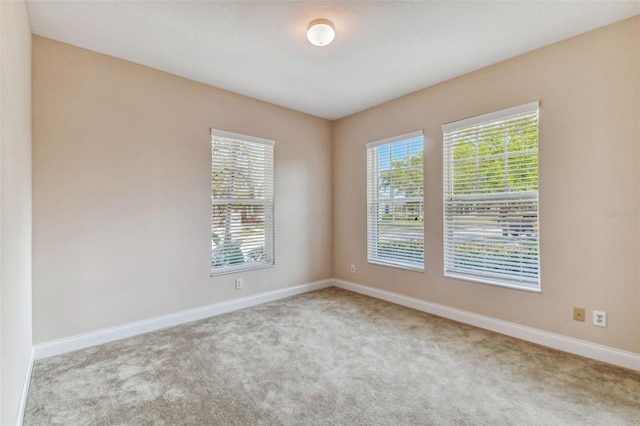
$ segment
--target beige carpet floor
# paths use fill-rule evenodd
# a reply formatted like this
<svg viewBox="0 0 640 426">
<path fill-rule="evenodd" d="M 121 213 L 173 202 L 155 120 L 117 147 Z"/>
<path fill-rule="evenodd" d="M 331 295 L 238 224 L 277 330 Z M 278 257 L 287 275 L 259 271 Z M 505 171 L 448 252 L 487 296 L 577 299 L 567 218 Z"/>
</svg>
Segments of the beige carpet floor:
<svg viewBox="0 0 640 426">
<path fill-rule="evenodd" d="M 183 425 L 607 425 L 640 425 L 640 373 L 589 360 L 335 288 L 331 288 L 39 361 L 34 366 L 24 425 Z"/>
</svg>

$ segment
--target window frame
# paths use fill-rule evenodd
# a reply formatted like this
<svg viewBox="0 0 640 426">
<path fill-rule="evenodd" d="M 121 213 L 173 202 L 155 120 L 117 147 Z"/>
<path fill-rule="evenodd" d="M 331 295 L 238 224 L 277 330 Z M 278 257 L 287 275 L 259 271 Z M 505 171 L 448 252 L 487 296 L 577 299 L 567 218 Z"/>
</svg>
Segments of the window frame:
<svg viewBox="0 0 640 426">
<path fill-rule="evenodd" d="M 542 289 L 541 275 L 539 179 L 540 175 L 539 162 L 539 135 L 540 114 L 539 101 L 521 105 L 442 125 L 443 135 L 443 264 L 445 277 L 540 293 Z M 499 125 L 501 121 L 506 123 L 519 117 L 526 117 L 535 113 L 536 143 L 535 149 L 520 150 L 516 156 L 506 150 L 503 155 L 505 164 L 510 159 L 535 153 L 536 175 L 535 190 L 509 191 L 507 187 L 504 192 L 482 192 L 476 189 L 476 193 L 454 194 L 454 160 L 454 143 L 449 139 L 453 133 L 485 126 L 491 128 Z M 491 258 L 476 266 L 476 270 L 471 266 L 459 266 L 454 269 L 455 259 L 454 214 L 447 212 L 461 208 L 462 201 L 473 203 L 483 202 L 492 207 L 497 207 L 501 213 L 503 207 L 512 215 L 521 218 L 519 222 L 515 222 L 516 236 L 499 224 L 505 220 L 500 212 L 500 218 L 496 220 L 496 229 L 502 229 L 502 241 L 491 243 L 498 247 L 515 247 L 535 247 L 536 274 L 535 279 L 525 276 L 522 268 L 519 274 L 499 273 L 512 267 L 515 256 L 510 257 L 502 255 L 504 259 L 501 265 L 501 257 Z M 520 255 L 520 262 L 530 267 L 531 257 L 528 251 Z M 535 223 L 526 207 L 535 203 Z M 470 240 L 481 248 L 483 235 Z M 472 262 L 470 259 L 478 254 L 467 254 L 468 258 L 462 257 L 458 262 Z M 497 271 L 486 271 L 492 265 L 500 265 Z M 509 168 L 505 166 L 503 173 L 506 182 Z M 530 239 L 529 246 L 521 242 L 525 238 Z M 531 231 L 523 232 L 525 224 Z M 476 155 L 478 165 L 482 156 Z M 479 131 L 475 134 L 479 137 L 484 133 Z M 505 147 L 510 139 L 504 138 Z M 484 223 L 491 223 L 489 219 L 485 219 Z"/>
<path fill-rule="evenodd" d="M 419 130 L 413 132 L 384 139 L 372 142 L 366 144 L 366 165 L 367 207 L 366 233 L 367 237 L 367 262 L 371 264 L 398 268 L 418 272 L 425 272 L 424 251 L 424 157 L 420 165 L 421 169 L 421 196 L 397 198 L 391 197 L 387 200 L 376 197 L 380 183 L 372 174 L 378 174 L 378 168 L 373 166 L 372 161 L 376 161 L 372 156 L 375 149 L 376 154 L 381 146 L 388 146 L 391 153 L 393 143 L 407 142 L 407 161 L 409 161 L 409 145 L 412 139 L 420 138 L 421 147 L 419 152 L 424 155 L 424 130 Z M 413 261 L 403 261 L 380 255 L 379 244 L 381 239 L 377 238 L 380 220 L 375 221 L 379 214 L 379 205 L 385 202 L 391 204 L 397 203 L 418 202 L 420 207 L 419 214 L 422 218 L 420 235 L 421 241 L 421 257 L 419 262 Z M 388 162 L 392 163 L 392 153 Z M 406 170 L 412 169 L 408 164 Z M 390 252 L 394 253 L 396 249 L 391 249 Z"/>
<path fill-rule="evenodd" d="M 211 276 L 214 276 L 258 269 L 275 267 L 275 141 L 268 139 L 211 128 L 210 130 L 211 164 L 212 177 L 211 184 L 211 227 Z M 243 253 L 244 263 L 214 267 L 216 259 L 216 246 L 213 226 L 216 215 L 214 207 L 218 205 L 230 205 L 234 204 L 245 207 L 252 205 L 262 206 L 264 210 L 264 233 L 263 231 L 265 260 L 252 262 L 246 260 L 246 254 Z M 267 148 L 263 153 L 262 163 L 264 185 L 261 189 L 264 193 L 264 197 L 245 197 L 233 196 L 226 198 L 214 196 L 213 188 L 216 183 L 214 175 L 216 165 L 214 155 L 216 141 L 221 142 L 226 139 L 230 141 L 226 148 L 232 149 L 233 144 L 245 145 L 248 150 L 258 150 L 262 148 Z"/>
</svg>

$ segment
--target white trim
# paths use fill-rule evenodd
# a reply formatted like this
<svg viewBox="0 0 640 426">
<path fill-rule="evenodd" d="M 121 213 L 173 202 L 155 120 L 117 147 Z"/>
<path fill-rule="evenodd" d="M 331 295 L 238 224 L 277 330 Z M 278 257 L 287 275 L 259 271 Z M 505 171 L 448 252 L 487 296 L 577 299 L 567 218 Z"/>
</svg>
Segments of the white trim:
<svg viewBox="0 0 640 426">
<path fill-rule="evenodd" d="M 418 262 L 410 263 L 409 262 L 405 263 L 401 263 L 399 262 L 395 263 L 391 261 L 385 261 L 376 259 L 372 260 L 371 259 L 367 261 L 370 264 L 387 267 L 392 267 L 396 268 L 410 271 L 415 272 L 425 272 L 424 263 L 420 264 Z"/>
<path fill-rule="evenodd" d="M 633 353 L 553 333 L 469 312 L 371 287 L 337 279 L 332 282 L 337 287 L 418 310 L 520 339 L 574 354 L 634 370 L 640 371 L 640 354 Z"/>
<path fill-rule="evenodd" d="M 211 136 L 226 138 L 241 141 L 250 142 L 272 146 L 276 145 L 274 140 L 272 140 L 248 135 L 240 134 L 222 130 L 210 128 Z"/>
<path fill-rule="evenodd" d="M 460 120 L 444 124 L 442 126 L 442 131 L 450 131 L 465 127 L 472 126 L 492 121 L 498 120 L 517 115 L 534 111 L 539 109 L 539 100 L 525 104 L 516 106 L 493 112 Z"/>
<path fill-rule="evenodd" d="M 237 273 L 241 271 L 249 271 L 263 269 L 268 268 L 272 268 L 275 266 L 274 263 L 268 263 L 266 260 L 261 262 L 253 262 L 216 268 L 211 271 L 210 277 L 215 277 L 221 275 Z"/>
<path fill-rule="evenodd" d="M 21 425 L 34 360 L 41 359 L 173 326 L 230 312 L 241 309 L 332 286 L 344 289 L 446 318 L 563 351 L 634 370 L 640 371 L 640 354 L 625 351 L 493 318 L 367 286 L 337 279 L 328 279 L 255 295 L 176 313 L 63 339 L 38 344 L 33 347 L 31 358 L 23 387 L 19 423 Z"/>
<path fill-rule="evenodd" d="M 490 285 L 498 286 L 513 289 L 538 293 L 541 293 L 541 287 L 539 281 L 535 281 L 536 287 L 525 282 L 520 283 L 514 280 L 513 281 L 507 280 L 502 280 L 480 275 L 476 277 L 470 273 L 463 273 L 447 272 L 446 269 L 443 275 L 445 278 L 449 278 L 473 282 Z"/>
<path fill-rule="evenodd" d="M 119 326 L 57 340 L 34 345 L 35 359 L 37 360 L 65 353 L 162 329 L 234 311 L 300 294 L 332 286 L 332 279 L 323 280 L 254 295 L 170 314 Z"/>
<path fill-rule="evenodd" d="M 35 350 L 32 346 L 30 353 L 30 357 L 28 366 L 23 383 L 23 384 L 16 422 L 16 426 L 21 426 L 23 423 L 27 400 L 33 368 L 35 357 Z"/>
<path fill-rule="evenodd" d="M 365 148 L 372 148 L 379 145 L 388 144 L 395 142 L 412 139 L 418 137 L 423 137 L 425 131 L 421 130 L 416 131 L 388 138 L 367 143 Z"/>
</svg>

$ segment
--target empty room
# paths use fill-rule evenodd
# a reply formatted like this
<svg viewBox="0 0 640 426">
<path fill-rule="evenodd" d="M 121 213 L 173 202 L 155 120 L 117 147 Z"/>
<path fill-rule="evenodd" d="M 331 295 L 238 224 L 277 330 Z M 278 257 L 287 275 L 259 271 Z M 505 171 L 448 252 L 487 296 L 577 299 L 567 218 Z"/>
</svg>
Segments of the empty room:
<svg viewBox="0 0 640 426">
<path fill-rule="evenodd" d="M 639 425 L 640 414 L 640 1 L 116 1 L 0 0 L 0 425 Z"/>
</svg>

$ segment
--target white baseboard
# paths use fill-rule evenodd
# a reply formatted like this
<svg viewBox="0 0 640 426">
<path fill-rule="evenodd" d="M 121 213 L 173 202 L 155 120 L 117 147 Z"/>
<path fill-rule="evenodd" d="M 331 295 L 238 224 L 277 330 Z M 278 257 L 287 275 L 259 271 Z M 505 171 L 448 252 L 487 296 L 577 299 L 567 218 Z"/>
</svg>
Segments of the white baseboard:
<svg viewBox="0 0 640 426">
<path fill-rule="evenodd" d="M 33 367 L 35 359 L 35 352 L 32 346 L 28 367 L 24 379 L 21 393 L 20 402 L 16 423 L 16 426 L 22 426 L 25 412 L 27 399 L 29 390 Z"/>
<path fill-rule="evenodd" d="M 161 329 L 190 322 L 316 290 L 332 286 L 359 293 L 418 310 L 556 349 L 627 368 L 640 371 L 640 354 L 625 351 L 505 321 L 386 291 L 342 280 L 333 279 L 314 282 L 219 303 L 98 331 L 35 345 L 33 351 L 27 378 L 31 378 L 31 368 L 33 361 Z M 25 379 L 22 404 L 26 402 L 29 380 Z"/>
<path fill-rule="evenodd" d="M 328 279 L 241 298 L 153 318 L 71 337 L 34 345 L 35 360 L 41 359 L 134 336 L 214 316 L 249 307 L 332 286 L 334 281 Z"/>
<path fill-rule="evenodd" d="M 335 279 L 332 283 L 337 287 L 369 296 L 467 324 L 563 351 L 634 370 L 640 371 L 640 354 L 625 351 L 529 327 L 441 305 L 383 290 L 346 281 Z"/>
</svg>

